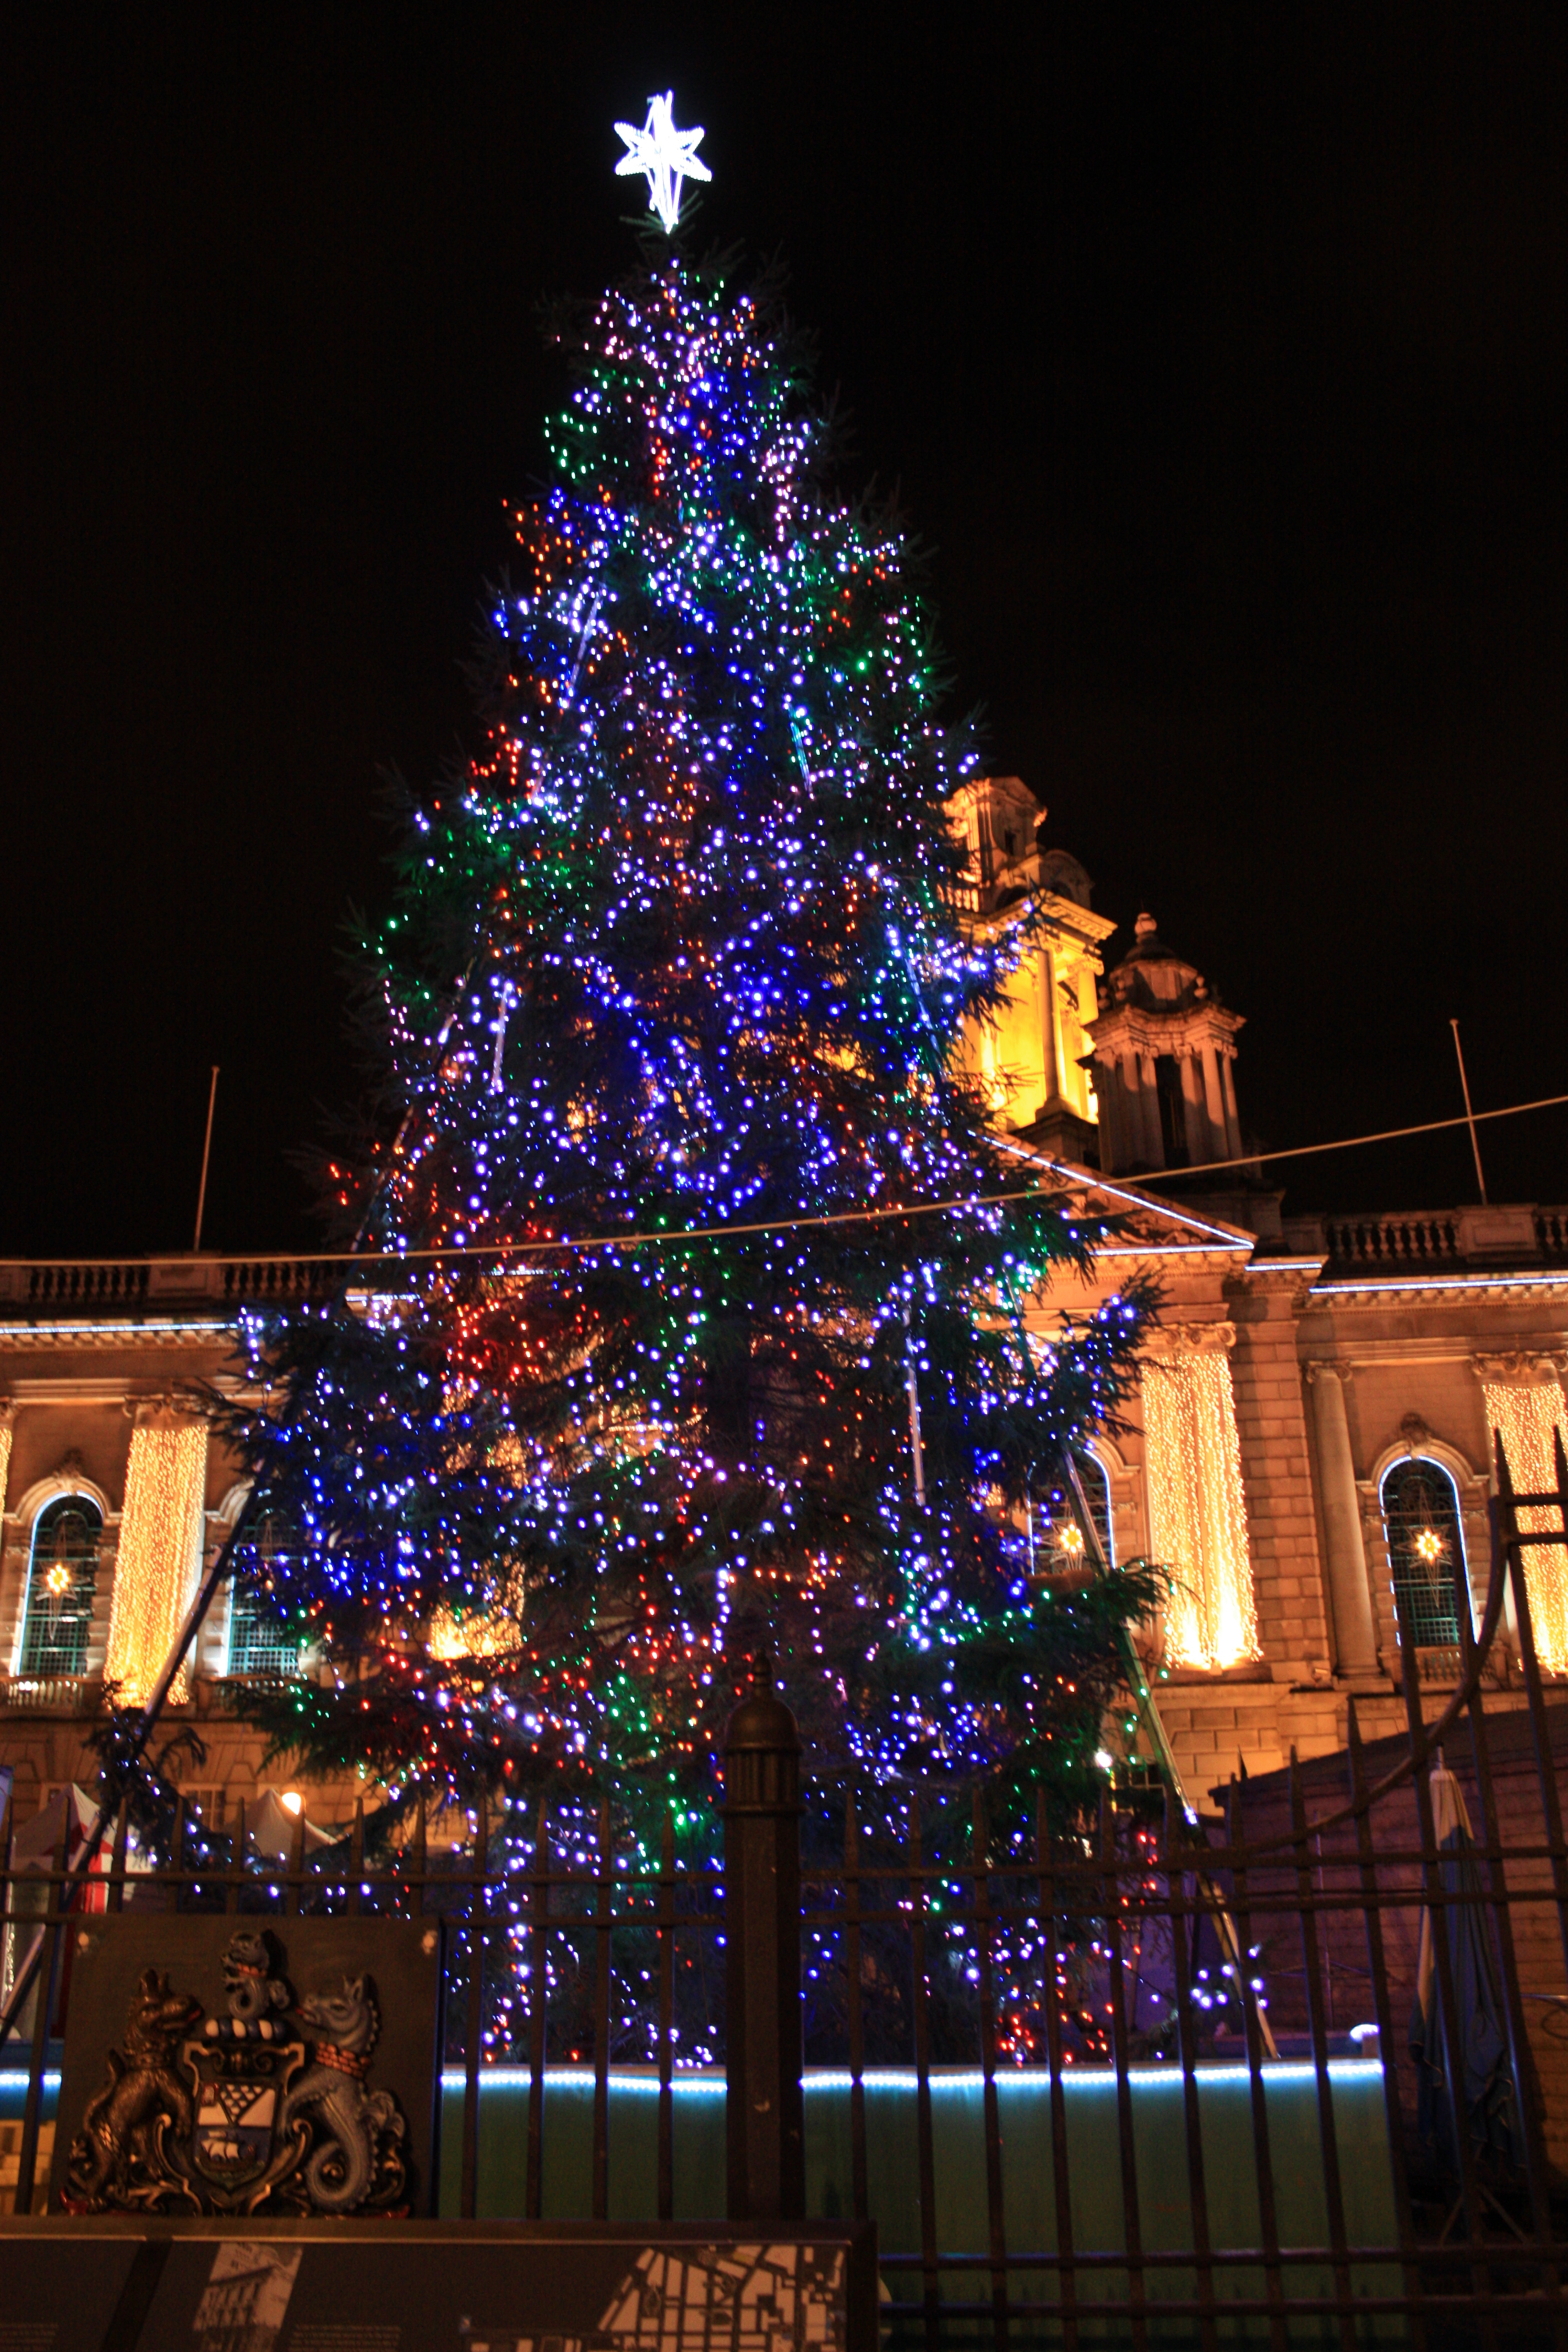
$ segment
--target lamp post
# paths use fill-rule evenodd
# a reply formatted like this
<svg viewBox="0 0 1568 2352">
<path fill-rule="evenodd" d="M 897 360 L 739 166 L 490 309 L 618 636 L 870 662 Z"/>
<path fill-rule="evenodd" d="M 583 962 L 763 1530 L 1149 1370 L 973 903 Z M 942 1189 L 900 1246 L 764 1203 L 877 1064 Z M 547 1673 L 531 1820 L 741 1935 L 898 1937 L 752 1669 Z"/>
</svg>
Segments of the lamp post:
<svg viewBox="0 0 1568 2352">
<path fill-rule="evenodd" d="M 771 1671 L 764 1664 L 763 1678 L 733 1712 L 726 1730 L 724 1758 L 728 2207 L 730 2219 L 802 2219 L 805 2214 L 803 2043 L 800 1968 L 799 1735 L 792 1712 L 773 1689 Z"/>
</svg>

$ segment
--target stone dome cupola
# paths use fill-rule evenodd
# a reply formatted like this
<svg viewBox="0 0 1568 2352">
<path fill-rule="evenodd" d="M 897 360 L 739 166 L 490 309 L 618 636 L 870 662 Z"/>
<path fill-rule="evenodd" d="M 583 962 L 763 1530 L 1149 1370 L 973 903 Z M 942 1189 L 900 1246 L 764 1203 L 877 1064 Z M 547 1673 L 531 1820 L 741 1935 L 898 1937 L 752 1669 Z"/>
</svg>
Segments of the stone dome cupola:
<svg viewBox="0 0 1568 2352">
<path fill-rule="evenodd" d="M 1236 1035 L 1244 1017 L 1227 1009 L 1195 966 L 1161 940 L 1154 916 L 1145 911 L 1135 919 L 1133 946 L 1104 976 L 1101 1013 L 1087 1029 L 1094 1048 L 1085 1063 L 1092 1069 L 1099 1108 L 1101 1168 L 1110 1174 L 1196 1166 L 1242 1156 L 1233 1071 Z"/>
<path fill-rule="evenodd" d="M 1195 967 L 1161 940 L 1153 915 L 1144 912 L 1136 917 L 1134 943 L 1124 958 L 1107 973 L 1105 990 L 1108 1005 L 1127 1002 L 1161 1013 L 1190 1009 L 1194 1004 L 1212 1001 L 1205 981 Z"/>
</svg>

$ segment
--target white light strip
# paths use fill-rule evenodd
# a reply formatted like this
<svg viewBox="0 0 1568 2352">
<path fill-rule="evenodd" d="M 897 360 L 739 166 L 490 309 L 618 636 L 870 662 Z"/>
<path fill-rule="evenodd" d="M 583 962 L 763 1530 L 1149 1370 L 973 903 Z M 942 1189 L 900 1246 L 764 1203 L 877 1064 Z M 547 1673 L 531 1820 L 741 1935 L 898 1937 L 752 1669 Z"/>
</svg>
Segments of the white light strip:
<svg viewBox="0 0 1568 2352">
<path fill-rule="evenodd" d="M 1251 1246 L 1251 1236 L 1210 1223 L 1172 1204 L 1162 1198 L 1140 1193 L 1117 1186 L 1095 1171 L 1073 1163 L 1054 1160 L 999 1137 L 992 1138 L 998 1149 L 1048 1170 L 1070 1181 L 1086 1182 L 1096 1191 L 1141 1209 L 1157 1211 L 1161 1215 L 1195 1231 L 1210 1234 L 1233 1251 Z"/>
<path fill-rule="evenodd" d="M 1096 1261 L 1119 1258 L 1142 1259 L 1194 1255 L 1208 1257 L 1226 1254 L 1210 1244 L 1150 1244 L 1145 1246 L 1115 1248 L 1095 1246 L 1090 1253 Z M 1308 1262 L 1314 1266 L 1322 1262 L 1315 1259 Z M 1247 1267 L 1247 1271 L 1257 1271 L 1255 1267 Z"/>
<path fill-rule="evenodd" d="M 1367 1294 L 1401 1294 L 1412 1292 L 1460 1291 L 1505 1287 L 1513 1288 L 1560 1287 L 1568 1284 L 1568 1273 L 1518 1273 L 1485 1276 L 1416 1277 L 1398 1280 L 1338 1281 L 1313 1284 L 1310 1296 Z"/>
</svg>

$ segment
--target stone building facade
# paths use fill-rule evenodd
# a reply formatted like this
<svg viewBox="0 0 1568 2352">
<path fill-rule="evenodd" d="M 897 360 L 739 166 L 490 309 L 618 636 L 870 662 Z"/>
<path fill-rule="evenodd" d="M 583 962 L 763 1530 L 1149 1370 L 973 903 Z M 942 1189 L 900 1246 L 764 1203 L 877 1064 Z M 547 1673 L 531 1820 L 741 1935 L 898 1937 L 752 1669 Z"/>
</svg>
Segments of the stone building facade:
<svg viewBox="0 0 1568 2352">
<path fill-rule="evenodd" d="M 1161 1717 L 1190 1797 L 1200 1802 L 1242 1764 L 1254 1774 L 1342 1747 L 1352 1693 L 1368 1738 L 1399 1728 L 1407 1657 L 1435 1693 L 1458 1675 L 1458 1611 L 1478 1608 L 1487 1584 L 1493 1432 L 1501 1427 L 1521 1491 L 1547 1485 L 1568 1363 L 1568 1210 L 1525 1205 L 1332 1218 L 1289 1215 L 1247 1160 L 1235 1073 L 1241 1021 L 1141 915 L 1127 955 L 1105 968 L 1113 923 L 1094 912 L 1083 868 L 1039 842 L 1040 811 L 1016 778 L 972 785 L 956 817 L 972 854 L 967 919 L 994 932 L 1017 924 L 1031 897 L 1045 913 L 995 1020 L 963 1047 L 1019 1166 L 1052 1175 L 1105 1231 L 1089 1284 L 1063 1283 L 1035 1304 L 1042 1331 L 1147 1275 L 1161 1287 L 1162 1315 L 1125 1426 L 1096 1436 L 1085 1494 L 1115 1560 L 1152 1556 L 1177 1572 L 1170 1606 L 1143 1638 Z M 14 1818 L 24 1822 L 59 1783 L 91 1780 L 90 1734 L 107 1671 L 133 1691 L 150 1680 L 203 1563 L 214 1558 L 243 1499 L 235 1468 L 188 1409 L 192 1385 L 228 1381 L 240 1303 L 298 1294 L 310 1269 L 191 1257 L 113 1264 L 0 1263 L 0 1754 L 15 1776 Z M 171 1723 L 197 1730 L 206 1760 L 182 1769 L 209 1816 L 294 1787 L 223 1705 L 224 1676 L 286 1670 L 273 1638 L 226 1594 L 204 1631 Z M 1543 1550 L 1531 1571 L 1536 1643 L 1552 1675 L 1568 1675 L 1568 1567 Z M 1060 1497 L 1043 1488 L 1027 1533 L 1042 1579 L 1081 1573 L 1081 1532 Z M 339 1820 L 371 1785 L 350 1780 L 306 1796 L 318 1819 Z M 1496 1666 L 1498 1704 L 1520 1694 L 1507 1626 Z M 1417 1639 L 1401 1650 L 1394 1587 Z"/>
</svg>

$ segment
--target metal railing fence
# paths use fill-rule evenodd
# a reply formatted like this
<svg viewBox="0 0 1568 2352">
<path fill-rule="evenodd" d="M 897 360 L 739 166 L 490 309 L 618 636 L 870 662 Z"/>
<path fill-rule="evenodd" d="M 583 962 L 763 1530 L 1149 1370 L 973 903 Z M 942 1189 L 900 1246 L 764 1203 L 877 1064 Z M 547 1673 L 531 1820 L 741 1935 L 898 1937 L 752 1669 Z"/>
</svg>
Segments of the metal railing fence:
<svg viewBox="0 0 1568 2352">
<path fill-rule="evenodd" d="M 342 1843 L 308 1853 L 302 1817 L 288 1856 L 252 1853 L 242 1817 L 223 1849 L 180 1820 L 168 1866 L 141 1868 L 122 1813 L 103 1866 L 82 1886 L 62 1840 L 48 1871 L 4 1876 L 4 1920 L 12 1941 L 42 1937 L 16 2169 L 16 2210 L 31 2210 L 71 1924 L 60 1907 L 446 1916 L 449 1960 L 444 2046 L 458 2150 L 450 2207 L 542 2215 L 563 2069 L 587 2106 L 585 2210 L 607 2218 L 627 2082 L 655 2095 L 648 2217 L 676 2215 L 682 2095 L 717 2083 L 745 2005 L 745 2058 L 725 2083 L 734 2211 L 735 2102 L 753 2104 L 768 2006 L 803 2054 L 815 2142 L 839 2149 L 833 2210 L 879 2221 L 887 2328 L 899 2340 L 1151 2344 L 1175 2327 L 1206 2348 L 1248 2328 L 1278 2352 L 1309 2324 L 1345 2348 L 1367 2340 L 1568 2342 L 1568 1864 L 1558 1774 L 1568 1759 L 1568 1706 L 1552 1706 L 1533 1636 L 1527 1554 L 1564 1543 L 1568 1471 L 1558 1439 L 1553 1493 L 1515 1496 L 1500 1441 L 1490 1580 L 1478 1626 L 1459 1610 L 1460 1675 L 1437 1714 L 1418 1674 L 1403 1676 L 1404 1732 L 1369 1747 L 1350 1700 L 1346 1751 L 1229 1790 L 1222 1817 L 1197 1825 L 1131 1790 L 1066 1839 L 1038 1822 L 989 1819 L 984 1790 L 968 1790 L 963 1821 L 924 1791 L 868 1790 L 832 1817 L 833 1852 L 816 1802 L 793 1885 L 800 1822 L 788 1733 L 728 1750 L 724 1856 L 687 1847 L 671 1815 L 644 1857 L 609 1811 L 481 1806 L 461 1851 L 438 1850 L 416 1811 L 396 1852 L 367 1860 L 363 1811 Z M 1475 2016 L 1489 2001 L 1495 2047 L 1488 2095 L 1507 2128 L 1490 2141 L 1477 2129 Z M 505 2080 L 517 2162 L 491 2181 L 480 2109 Z M 1510 1596 L 1521 1704 L 1503 1710 L 1487 1667 Z M 749 1841 L 766 1835 L 788 1929 L 764 1932 Z M 1436 1769 L 1464 1798 L 1471 1836 L 1444 1826 L 1433 1800 Z M 814 2208 L 826 2210 L 819 2158 L 791 2169 Z M 1411 2057 L 1407 2001 L 1426 2019 L 1424 2055 Z"/>
</svg>

